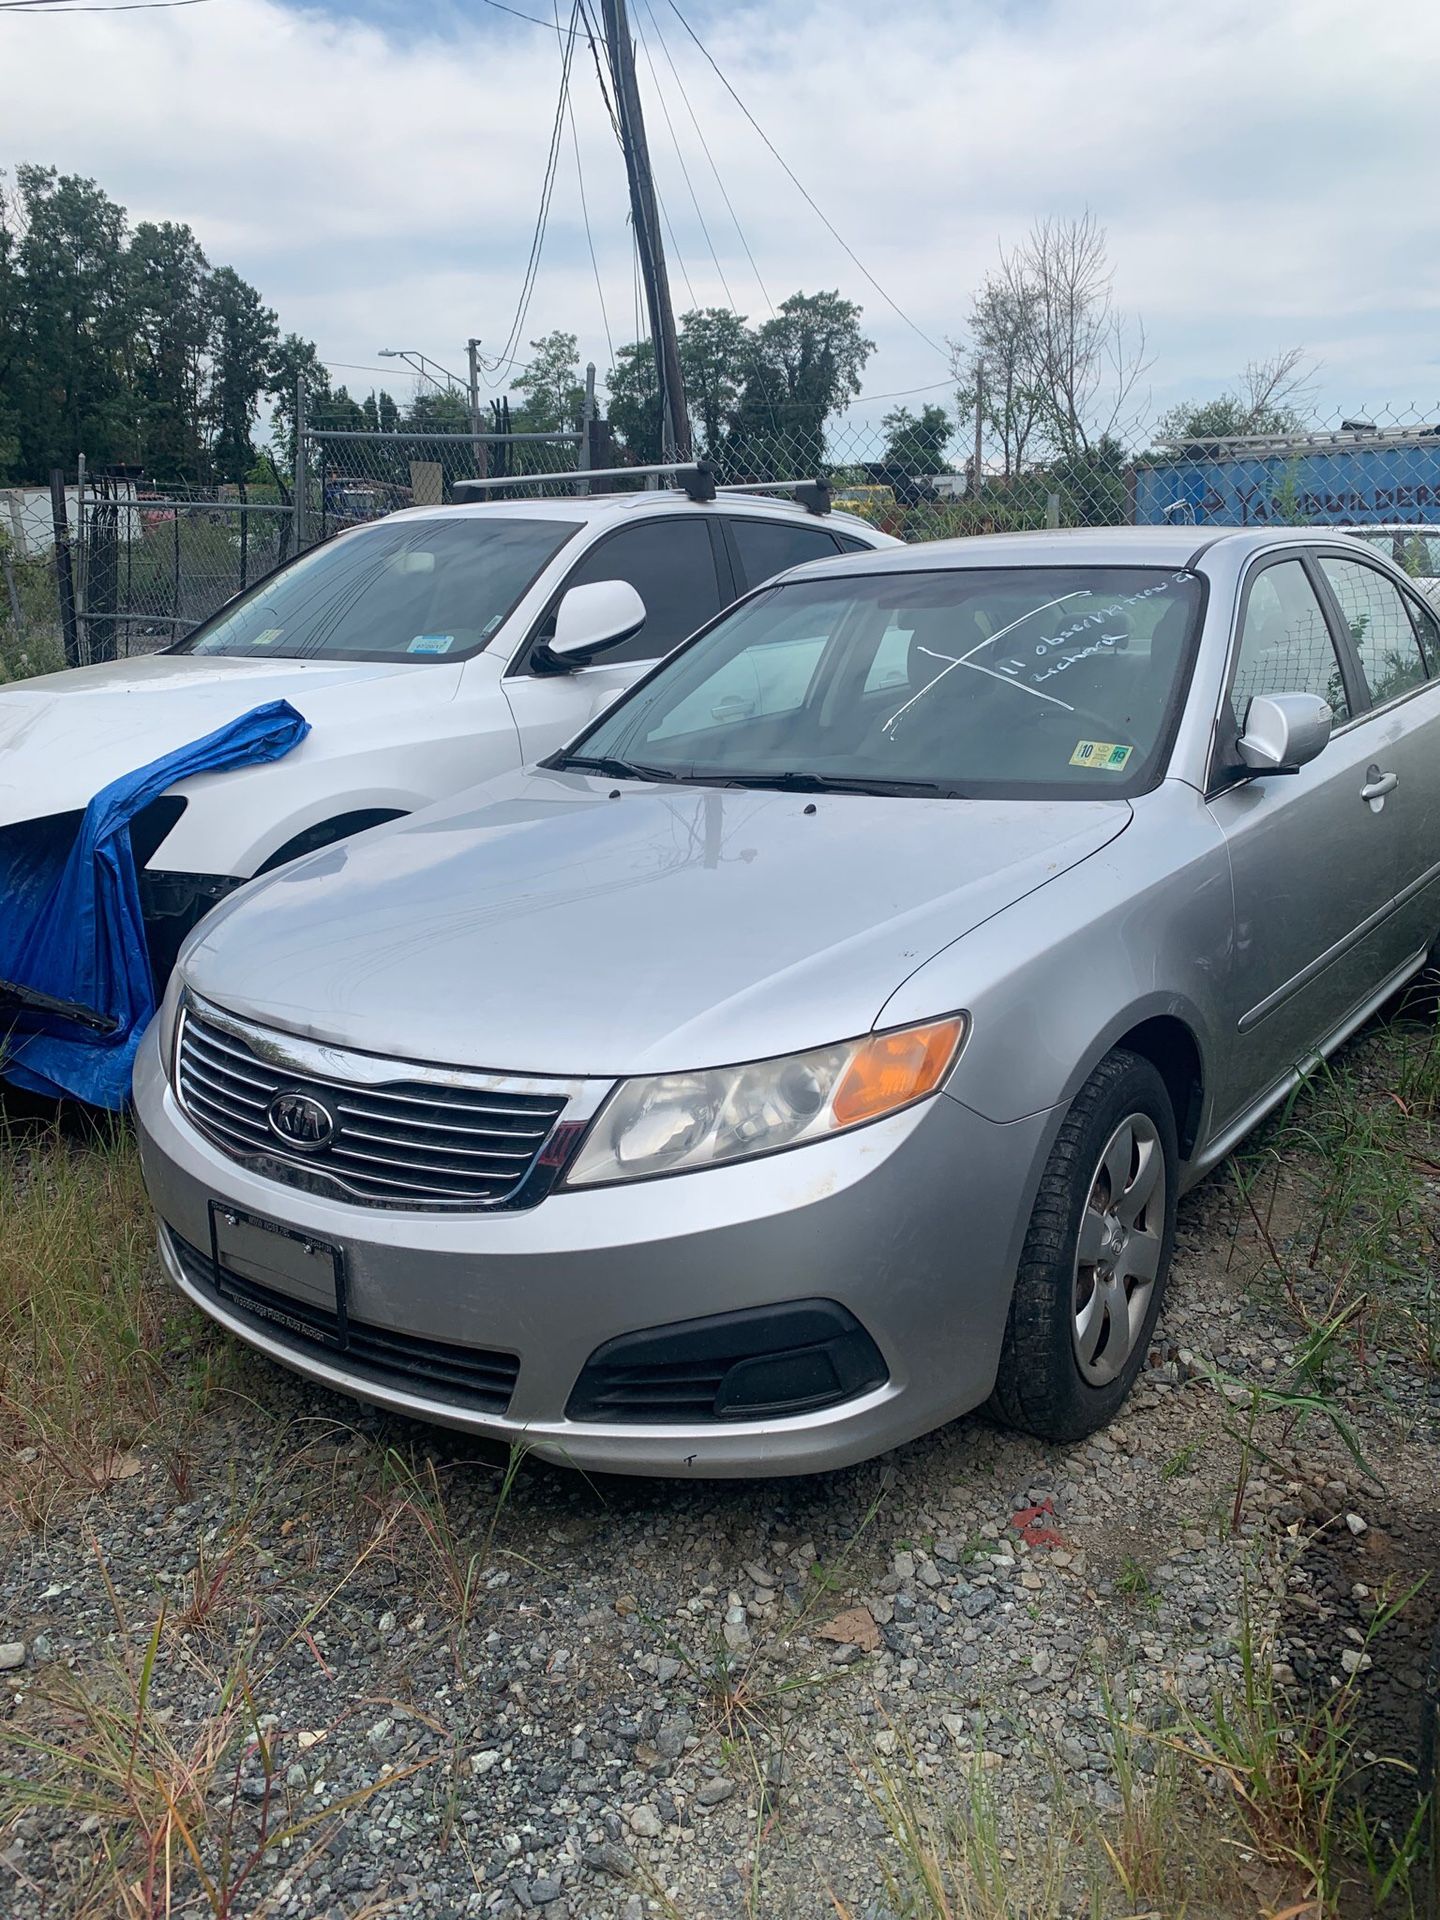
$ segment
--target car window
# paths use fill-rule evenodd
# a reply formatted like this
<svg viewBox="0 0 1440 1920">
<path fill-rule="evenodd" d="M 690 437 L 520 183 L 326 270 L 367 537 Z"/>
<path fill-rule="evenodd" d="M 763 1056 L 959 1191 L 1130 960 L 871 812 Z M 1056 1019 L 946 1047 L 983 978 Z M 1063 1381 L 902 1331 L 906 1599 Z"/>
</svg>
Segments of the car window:
<svg viewBox="0 0 1440 1920">
<path fill-rule="evenodd" d="M 635 587 L 646 607 L 646 622 L 633 638 L 603 654 L 605 664 L 661 657 L 716 614 L 723 603 L 716 570 L 709 528 L 704 520 L 668 515 L 655 517 L 605 538 L 583 556 L 565 582 L 565 588 L 605 580 L 622 580 Z"/>
<path fill-rule="evenodd" d="M 1339 603 L 1354 642 L 1373 702 L 1381 704 L 1424 682 L 1430 676 L 1405 601 L 1397 587 L 1377 569 L 1359 561 L 1323 555 L 1320 563 Z"/>
<path fill-rule="evenodd" d="M 786 569 L 809 561 L 835 557 L 837 549 L 834 538 L 822 529 L 789 523 L 734 519 L 729 522 L 738 553 L 746 587 L 755 587 Z"/>
<path fill-rule="evenodd" d="M 1440 677 L 1440 622 L 1432 609 L 1413 596 L 1406 596 L 1406 603 L 1416 630 L 1426 661 L 1430 679 Z"/>
<path fill-rule="evenodd" d="M 655 729 L 654 738 L 668 738 L 701 732 L 755 718 L 777 716 L 797 710 L 806 700 L 825 646 L 830 624 L 824 609 L 807 607 L 798 609 L 752 645 L 741 648 L 726 659 L 689 694 L 677 702 Z"/>
<path fill-rule="evenodd" d="M 1122 798 L 1159 778 L 1191 667 L 1204 597 L 1202 581 L 1185 569 L 1032 566 L 943 568 L 862 575 L 833 573 L 772 584 L 740 604 L 667 662 L 575 744 L 572 763 L 632 761 L 652 775 L 723 785 L 834 785 L 876 792 Z"/>
<path fill-rule="evenodd" d="M 1244 611 L 1232 689 L 1232 703 L 1237 726 L 1243 731 L 1249 702 L 1256 694 L 1311 693 L 1328 701 L 1338 723 L 1351 717 L 1337 654 L 1318 598 L 1302 563 L 1293 558 L 1265 568 L 1251 582 Z"/>
<path fill-rule="evenodd" d="M 233 602 L 170 650 L 176 653 L 264 658 L 380 659 L 431 662 L 475 652 L 496 632 L 543 567 L 576 530 L 576 522 L 502 516 L 489 507 L 480 515 L 382 521 L 322 544 Z"/>
</svg>

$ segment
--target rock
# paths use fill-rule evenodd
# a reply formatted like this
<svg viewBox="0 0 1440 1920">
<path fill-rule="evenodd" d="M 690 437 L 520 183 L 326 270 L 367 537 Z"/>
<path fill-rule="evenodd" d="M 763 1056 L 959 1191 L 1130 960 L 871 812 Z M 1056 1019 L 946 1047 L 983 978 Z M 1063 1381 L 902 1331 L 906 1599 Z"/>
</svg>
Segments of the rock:
<svg viewBox="0 0 1440 1920">
<path fill-rule="evenodd" d="M 533 1881 L 529 1888 L 530 1896 L 537 1905 L 548 1905 L 559 1899 L 563 1890 L 561 1881 L 555 1876 L 542 1876 Z"/>
<path fill-rule="evenodd" d="M 645 1839 L 658 1839 L 663 1832 L 663 1825 L 657 1812 L 649 1806 L 642 1805 L 631 1810 L 626 1817 L 631 1830 L 639 1837 Z"/>
<path fill-rule="evenodd" d="M 613 1878 L 622 1879 L 628 1878 L 634 1871 L 634 1860 L 626 1850 L 615 1842 L 607 1840 L 588 1847 L 583 1851 L 582 1864 L 593 1872 L 603 1873 Z"/>
<path fill-rule="evenodd" d="M 1347 1675 L 1354 1676 L 1370 1668 L 1372 1664 L 1372 1658 L 1368 1653 L 1356 1648 L 1345 1648 L 1340 1655 L 1340 1664 Z"/>
<path fill-rule="evenodd" d="M 815 1630 L 817 1638 L 858 1647 L 865 1652 L 875 1652 L 882 1642 L 879 1627 L 869 1608 L 857 1605 L 838 1614 Z"/>
<path fill-rule="evenodd" d="M 702 1784 L 695 1797 L 700 1806 L 710 1808 L 717 1806 L 730 1799 L 736 1790 L 735 1782 L 726 1776 L 716 1775 Z"/>
<path fill-rule="evenodd" d="M 0 1671 L 9 1671 L 20 1668 L 24 1663 L 27 1651 L 25 1641 L 0 1642 Z"/>
<path fill-rule="evenodd" d="M 873 1743 L 877 1752 L 884 1756 L 890 1756 L 895 1753 L 898 1742 L 898 1735 L 892 1729 L 884 1729 L 875 1734 Z"/>
<path fill-rule="evenodd" d="M 1356 1512 L 1347 1512 L 1344 1517 L 1346 1526 L 1352 1536 L 1358 1537 L 1368 1530 L 1368 1523 Z"/>
<path fill-rule="evenodd" d="M 915 1575 L 915 1560 L 913 1554 L 907 1551 L 895 1553 L 892 1562 L 892 1570 L 897 1581 L 904 1583 L 911 1581 Z"/>
<path fill-rule="evenodd" d="M 481 1777 L 489 1773 L 500 1761 L 502 1757 L 498 1750 L 490 1749 L 473 1754 L 470 1761 L 472 1774 Z"/>
</svg>

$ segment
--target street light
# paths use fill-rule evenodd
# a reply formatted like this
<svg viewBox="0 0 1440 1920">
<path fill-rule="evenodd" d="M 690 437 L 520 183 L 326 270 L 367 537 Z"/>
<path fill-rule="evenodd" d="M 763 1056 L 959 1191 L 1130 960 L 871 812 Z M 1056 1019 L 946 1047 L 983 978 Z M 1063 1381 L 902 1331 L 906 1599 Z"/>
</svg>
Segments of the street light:
<svg viewBox="0 0 1440 1920">
<path fill-rule="evenodd" d="M 437 362 L 417 350 L 379 349 L 377 357 L 400 358 L 413 366 L 416 361 L 420 364 L 414 368 L 422 378 L 428 379 L 438 387 L 441 383 L 425 371 L 427 365 L 436 367 L 450 385 L 463 387 L 467 384 L 451 373 Z"/>
</svg>

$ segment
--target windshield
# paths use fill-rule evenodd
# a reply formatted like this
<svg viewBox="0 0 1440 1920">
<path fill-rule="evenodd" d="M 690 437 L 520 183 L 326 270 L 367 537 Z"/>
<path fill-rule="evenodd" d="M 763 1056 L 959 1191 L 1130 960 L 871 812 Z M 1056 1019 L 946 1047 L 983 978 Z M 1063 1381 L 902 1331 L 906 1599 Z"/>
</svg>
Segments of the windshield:
<svg viewBox="0 0 1440 1920">
<path fill-rule="evenodd" d="M 577 529 L 575 521 L 463 516 L 379 523 L 316 548 L 235 601 L 171 650 L 178 653 L 251 657 L 428 660 L 472 653 L 490 639 L 543 567 Z"/>
<path fill-rule="evenodd" d="M 867 577 L 844 574 L 780 585 L 745 603 L 651 676 L 554 765 L 604 764 L 608 773 L 701 782 L 1029 797 L 1128 795 L 1158 778 L 1188 671 L 1202 604 L 1202 583 L 1189 571 L 1085 567 L 894 572 Z"/>
</svg>

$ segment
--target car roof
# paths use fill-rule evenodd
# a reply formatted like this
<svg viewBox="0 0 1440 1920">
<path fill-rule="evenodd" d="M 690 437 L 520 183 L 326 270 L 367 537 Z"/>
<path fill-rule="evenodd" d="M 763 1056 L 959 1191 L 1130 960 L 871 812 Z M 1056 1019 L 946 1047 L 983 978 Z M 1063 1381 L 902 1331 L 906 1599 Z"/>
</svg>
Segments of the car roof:
<svg viewBox="0 0 1440 1920">
<path fill-rule="evenodd" d="M 1240 557 L 1265 548 L 1301 544 L 1350 545 L 1374 553 L 1333 528 L 1273 526 L 1234 529 L 1187 525 L 1032 530 L 978 535 L 902 545 L 805 563 L 780 576 L 787 582 L 817 576 L 1029 566 L 1140 566 L 1187 567 L 1218 547 Z"/>
<path fill-rule="evenodd" d="M 883 542 L 890 538 L 861 516 L 838 511 L 818 516 L 791 501 L 762 493 L 721 493 L 711 502 L 695 502 L 681 489 L 669 489 L 543 498 L 508 498 L 404 509 L 385 517 L 389 520 L 444 517 L 518 518 L 623 524 L 634 518 L 717 511 L 748 517 L 771 518 L 794 524 L 843 527 L 845 531 Z"/>
</svg>

